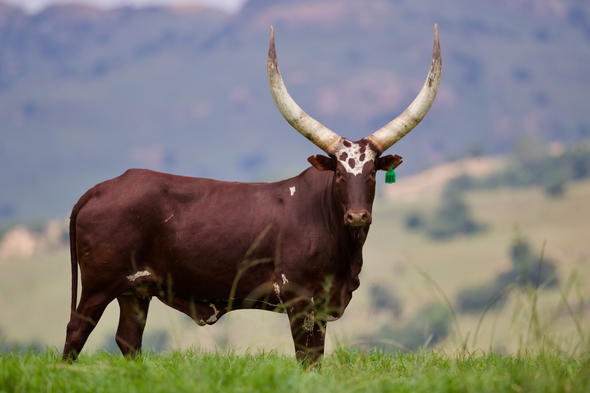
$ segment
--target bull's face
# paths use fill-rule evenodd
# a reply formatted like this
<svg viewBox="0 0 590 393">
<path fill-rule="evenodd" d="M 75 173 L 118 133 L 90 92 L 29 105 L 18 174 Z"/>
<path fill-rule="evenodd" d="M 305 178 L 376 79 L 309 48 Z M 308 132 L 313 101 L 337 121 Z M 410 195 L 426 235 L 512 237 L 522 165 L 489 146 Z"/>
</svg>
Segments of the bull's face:
<svg viewBox="0 0 590 393">
<path fill-rule="evenodd" d="M 436 96 L 439 87 L 442 65 L 438 33 L 435 25 L 432 59 L 427 77 L 422 88 L 412 103 L 398 116 L 378 130 L 357 142 L 352 142 L 332 131 L 310 116 L 295 102 L 288 92 L 282 78 L 278 67 L 274 37 L 274 31 L 271 25 L 271 36 L 268 55 L 267 69 L 272 96 L 280 112 L 290 125 L 329 155 L 329 157 L 318 155 L 308 158 L 313 166 L 321 170 L 329 170 L 334 172 L 333 188 L 335 197 L 343 215 L 345 226 L 360 228 L 365 227 L 371 223 L 371 213 L 375 190 L 375 174 L 378 169 L 387 170 L 392 163 L 394 167 L 401 163 L 401 156 L 380 156 L 385 151 L 409 132 L 421 121 L 428 111 Z"/>
<path fill-rule="evenodd" d="M 392 164 L 395 169 L 402 161 L 401 157 L 396 155 L 379 156 L 379 151 L 365 138 L 355 143 L 343 138 L 333 154 L 329 157 L 321 155 L 312 156 L 307 159 L 316 169 L 333 172 L 333 192 L 337 206 L 342 214 L 343 222 L 347 227 L 356 228 L 368 226 L 372 220 L 372 206 L 375 194 L 376 180 L 376 170 L 388 170 Z"/>
</svg>

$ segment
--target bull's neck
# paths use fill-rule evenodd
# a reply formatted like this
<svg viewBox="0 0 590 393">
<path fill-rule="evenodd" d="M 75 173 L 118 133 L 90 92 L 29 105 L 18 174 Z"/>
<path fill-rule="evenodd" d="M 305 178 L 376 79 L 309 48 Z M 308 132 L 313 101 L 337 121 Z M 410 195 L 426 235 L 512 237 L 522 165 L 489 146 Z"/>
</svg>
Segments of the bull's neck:
<svg viewBox="0 0 590 393">
<path fill-rule="evenodd" d="M 332 171 L 319 171 L 314 168 L 310 168 L 300 175 L 302 181 L 313 186 L 315 197 L 310 199 L 310 203 L 315 204 L 315 207 L 309 206 L 312 210 L 318 212 L 318 218 L 324 226 L 326 234 L 331 237 L 334 242 L 329 242 L 335 246 L 330 252 L 332 260 L 337 266 L 337 279 L 341 281 L 343 285 L 340 290 L 345 291 L 336 295 L 341 297 L 343 292 L 348 294 L 357 289 L 360 283 L 359 278 L 363 263 L 362 250 L 369 228 L 352 229 L 344 224 L 344 212 L 341 212 L 334 188 L 334 177 Z"/>
</svg>

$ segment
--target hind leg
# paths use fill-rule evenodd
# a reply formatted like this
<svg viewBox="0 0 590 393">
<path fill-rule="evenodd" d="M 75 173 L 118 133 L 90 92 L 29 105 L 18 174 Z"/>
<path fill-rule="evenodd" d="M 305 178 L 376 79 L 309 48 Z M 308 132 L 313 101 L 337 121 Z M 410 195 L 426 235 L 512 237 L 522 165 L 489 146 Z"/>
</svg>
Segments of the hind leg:
<svg viewBox="0 0 590 393">
<path fill-rule="evenodd" d="M 79 304 L 75 312 L 72 313 L 71 318 L 67 326 L 66 338 L 63 353 L 63 360 L 75 360 L 78 356 L 88 337 L 98 322 L 106 307 L 113 299 L 102 293 L 96 293 L 89 295 L 83 291 Z"/>
<path fill-rule="evenodd" d="M 120 308 L 120 314 L 119 323 L 116 335 L 116 341 L 123 355 L 134 357 L 141 353 L 142 338 L 147 316 L 149 306 L 150 298 L 141 298 L 135 295 L 122 295 L 117 298 Z"/>
</svg>

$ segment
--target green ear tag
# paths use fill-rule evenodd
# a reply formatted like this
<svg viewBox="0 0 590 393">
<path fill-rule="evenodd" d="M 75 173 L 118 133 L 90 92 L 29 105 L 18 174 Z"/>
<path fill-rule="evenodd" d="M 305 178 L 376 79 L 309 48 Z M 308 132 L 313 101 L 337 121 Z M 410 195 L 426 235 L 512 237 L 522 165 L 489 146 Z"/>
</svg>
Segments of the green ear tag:
<svg viewBox="0 0 590 393">
<path fill-rule="evenodd" d="M 394 163 L 390 164 L 390 169 L 386 172 L 385 179 L 385 183 L 389 184 L 397 182 L 396 181 L 396 175 L 394 170 L 393 169 L 393 164 Z"/>
</svg>

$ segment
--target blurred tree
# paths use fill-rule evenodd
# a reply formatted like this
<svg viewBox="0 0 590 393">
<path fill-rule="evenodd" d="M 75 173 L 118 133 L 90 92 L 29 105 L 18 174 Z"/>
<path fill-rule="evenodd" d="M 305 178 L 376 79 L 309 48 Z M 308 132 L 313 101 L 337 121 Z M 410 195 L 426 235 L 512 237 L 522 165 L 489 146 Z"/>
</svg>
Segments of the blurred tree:
<svg viewBox="0 0 590 393">
<path fill-rule="evenodd" d="M 415 350 L 423 346 L 433 346 L 438 343 L 443 341 L 448 335 L 451 321 L 451 315 L 446 305 L 439 303 L 431 303 L 420 309 L 416 314 L 399 333 L 399 339 L 404 345 L 410 349 Z"/>
<path fill-rule="evenodd" d="M 463 312 L 479 312 L 487 307 L 491 309 L 499 306 L 503 304 L 506 298 L 503 293 L 509 288 L 504 286 L 500 280 L 493 280 L 495 281 L 478 286 L 465 288 L 459 291 L 457 295 L 456 301 L 458 309 Z"/>
<path fill-rule="evenodd" d="M 512 270 L 498 276 L 498 281 L 506 284 L 512 282 L 521 287 L 530 286 L 537 288 L 541 285 L 552 287 L 556 286 L 558 282 L 556 272 L 555 263 L 543 255 L 535 255 L 529 242 L 519 235 L 514 241 L 510 249 L 510 255 L 512 263 Z"/>
<path fill-rule="evenodd" d="M 372 285 L 370 289 L 370 293 L 371 301 L 377 311 L 384 311 L 391 312 L 392 315 L 397 318 L 402 314 L 403 308 L 402 301 L 393 289 L 388 286 L 376 283 Z"/>
<path fill-rule="evenodd" d="M 459 234 L 471 234 L 485 229 L 484 225 L 476 222 L 471 217 L 471 213 L 469 207 L 462 198 L 460 192 L 452 188 L 447 187 L 444 193 L 440 206 L 435 212 L 433 219 L 428 223 L 427 232 L 430 237 L 441 240 L 449 238 Z"/>
<path fill-rule="evenodd" d="M 425 219 L 421 213 L 417 211 L 412 211 L 414 212 L 409 212 L 405 217 L 404 221 L 405 225 L 406 228 L 412 230 L 418 230 L 424 227 L 425 223 Z"/>
<path fill-rule="evenodd" d="M 361 337 L 362 341 L 367 341 L 370 345 L 384 350 L 397 351 L 405 349 L 412 351 L 418 350 L 420 348 L 429 348 L 443 341 L 448 335 L 451 322 L 451 316 L 447 307 L 441 303 L 430 303 L 419 309 L 416 313 L 404 326 L 398 328 L 388 324 L 383 326 L 376 334 L 370 337 Z"/>
<path fill-rule="evenodd" d="M 171 339 L 169 333 L 163 329 L 157 329 L 153 331 L 146 330 L 142 340 L 142 351 L 147 352 L 161 353 L 171 348 Z M 101 348 L 105 351 L 112 354 L 120 354 L 120 351 L 113 334 L 107 334 L 104 339 Z"/>
<path fill-rule="evenodd" d="M 519 234 L 509 248 L 509 254 L 512 264 L 511 270 L 500 274 L 491 282 L 478 286 L 466 288 L 460 291 L 457 295 L 456 302 L 459 309 L 464 312 L 479 312 L 487 307 L 494 308 L 504 303 L 506 291 L 510 286 L 539 288 L 542 285 L 549 287 L 553 287 L 557 285 L 558 279 L 554 262 L 546 257 L 535 255 L 529 242 L 521 236 Z"/>
<path fill-rule="evenodd" d="M 25 353 L 29 352 L 38 353 L 42 352 L 44 349 L 43 345 L 39 342 L 34 340 L 26 343 L 10 341 L 5 338 L 0 327 L 0 354 L 5 353 Z"/>
</svg>

